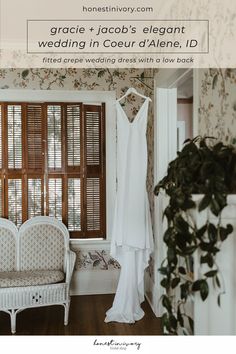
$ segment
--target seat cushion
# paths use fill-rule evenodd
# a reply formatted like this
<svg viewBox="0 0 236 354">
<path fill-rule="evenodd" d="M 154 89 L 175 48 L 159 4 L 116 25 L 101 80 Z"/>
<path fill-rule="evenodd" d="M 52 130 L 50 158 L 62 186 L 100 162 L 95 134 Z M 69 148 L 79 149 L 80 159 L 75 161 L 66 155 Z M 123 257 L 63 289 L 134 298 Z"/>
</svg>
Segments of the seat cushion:
<svg viewBox="0 0 236 354">
<path fill-rule="evenodd" d="M 0 288 L 13 287 L 29 286 L 38 285 L 43 285 L 61 282 L 62 281 L 64 280 L 64 274 L 62 271 L 56 270 L 35 270 L 33 271 L 16 271 L 4 272 L 0 272 Z"/>
</svg>

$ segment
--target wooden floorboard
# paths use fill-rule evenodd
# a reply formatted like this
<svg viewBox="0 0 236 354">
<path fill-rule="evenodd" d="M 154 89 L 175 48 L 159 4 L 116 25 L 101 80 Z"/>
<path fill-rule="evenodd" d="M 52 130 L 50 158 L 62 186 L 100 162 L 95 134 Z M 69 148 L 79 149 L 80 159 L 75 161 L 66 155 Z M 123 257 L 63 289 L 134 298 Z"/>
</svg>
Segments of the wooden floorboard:
<svg viewBox="0 0 236 354">
<path fill-rule="evenodd" d="M 71 303 L 69 323 L 66 327 L 63 323 L 64 317 L 64 308 L 61 306 L 54 306 L 29 309 L 23 311 L 17 315 L 17 335 L 161 335 L 161 324 L 160 319 L 155 316 L 146 300 L 141 306 L 145 312 L 144 318 L 134 324 L 110 323 L 105 323 L 104 320 L 106 311 L 111 307 L 114 295 L 87 295 L 85 296 L 72 296 Z M 9 317 L 6 313 L 0 312 L 0 335 L 7 335 L 11 334 L 10 329 L 10 322 Z"/>
</svg>

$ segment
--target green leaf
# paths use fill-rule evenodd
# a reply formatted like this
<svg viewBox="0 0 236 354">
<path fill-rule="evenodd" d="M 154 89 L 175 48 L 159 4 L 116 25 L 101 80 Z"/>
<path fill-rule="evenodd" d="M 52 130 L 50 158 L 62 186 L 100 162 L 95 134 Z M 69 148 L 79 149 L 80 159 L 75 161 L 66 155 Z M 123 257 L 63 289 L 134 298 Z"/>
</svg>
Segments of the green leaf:
<svg viewBox="0 0 236 354">
<path fill-rule="evenodd" d="M 162 326 L 168 330 L 169 331 L 170 329 L 169 318 L 167 313 L 165 313 L 163 314 L 161 320 L 162 318 Z"/>
<path fill-rule="evenodd" d="M 164 242 L 168 245 L 169 241 L 171 240 L 174 230 L 174 228 L 173 227 L 169 227 L 165 232 L 163 238 Z"/>
<path fill-rule="evenodd" d="M 220 251 L 220 249 L 214 246 L 214 247 L 211 248 L 211 251 L 213 255 L 214 255 Z"/>
<path fill-rule="evenodd" d="M 184 327 L 184 322 L 183 317 L 180 310 L 180 306 L 178 306 L 177 313 L 177 319 L 181 327 Z"/>
<path fill-rule="evenodd" d="M 222 242 L 228 237 L 228 235 L 232 233 L 233 231 L 233 226 L 231 224 L 227 224 L 226 228 L 222 227 L 221 226 L 219 230 L 220 236 L 220 238 Z"/>
<path fill-rule="evenodd" d="M 211 201 L 211 197 L 212 199 L 211 195 L 207 194 L 206 194 L 200 202 L 199 205 L 198 209 L 199 211 L 200 212 L 208 207 Z"/>
<path fill-rule="evenodd" d="M 160 283 L 162 287 L 166 288 L 169 287 L 169 283 L 167 279 L 168 278 L 164 278 L 160 281 L 162 282 Z"/>
<path fill-rule="evenodd" d="M 219 204 L 215 198 L 212 198 L 210 205 L 210 208 L 212 212 L 215 216 L 218 216 L 221 210 L 221 208 Z"/>
<path fill-rule="evenodd" d="M 196 245 L 192 246 L 185 248 L 184 252 L 186 256 L 187 255 L 191 255 L 193 252 L 194 254 L 194 252 L 198 247 L 199 246 Z"/>
<path fill-rule="evenodd" d="M 181 207 L 182 207 L 182 210 L 186 210 L 195 208 L 196 204 L 193 200 L 189 199 L 186 200 L 185 198 L 184 202 Z"/>
<path fill-rule="evenodd" d="M 209 288 L 207 282 L 205 280 L 201 280 L 200 287 L 200 294 L 203 301 L 205 301 L 208 296 L 209 290 Z"/>
<path fill-rule="evenodd" d="M 199 280 L 198 280 L 193 283 L 192 290 L 195 291 L 200 291 L 200 295 L 203 301 L 207 298 L 209 292 L 209 288 L 206 280 L 205 279 L 201 279 Z"/>
<path fill-rule="evenodd" d="M 167 268 L 166 267 L 162 267 L 157 270 L 163 275 L 167 275 L 168 271 L 167 273 Z"/>
<path fill-rule="evenodd" d="M 172 219 L 173 217 L 173 212 L 171 207 L 167 207 L 164 212 L 164 217 L 165 215 L 169 223 Z"/>
<path fill-rule="evenodd" d="M 27 69 L 25 70 L 23 70 L 21 74 L 22 78 L 25 79 L 26 79 L 26 78 L 29 74 L 29 70 Z"/>
<path fill-rule="evenodd" d="M 201 250 L 206 251 L 210 254 L 213 253 L 211 254 L 216 254 L 218 251 L 219 253 L 219 249 L 213 245 L 215 244 L 211 242 L 200 242 L 199 246 Z"/>
<path fill-rule="evenodd" d="M 184 274 L 185 276 L 186 272 L 185 268 L 181 266 L 181 267 L 178 268 L 178 270 L 180 274 Z"/>
<path fill-rule="evenodd" d="M 196 237 L 201 240 L 205 233 L 207 229 L 207 224 L 205 224 L 205 225 L 201 227 L 201 228 L 196 231 Z"/>
<path fill-rule="evenodd" d="M 227 233 L 230 234 L 233 232 L 233 226 L 231 224 L 227 224 Z"/>
<path fill-rule="evenodd" d="M 215 191 L 215 198 L 219 205 L 221 210 L 227 205 L 227 198 L 225 194 L 217 193 Z M 217 187 L 221 192 L 223 187 L 224 189 L 224 185 L 221 183 L 217 183 L 216 185 L 216 189 Z"/>
<path fill-rule="evenodd" d="M 183 233 L 183 234 L 188 232 L 189 228 L 189 226 L 187 222 L 186 222 L 182 216 L 177 216 L 174 221 L 175 223 L 175 227 L 177 231 L 178 232 Z"/>
<path fill-rule="evenodd" d="M 221 286 L 220 281 L 218 276 L 216 275 L 215 279 L 216 281 L 217 286 L 220 288 Z"/>
<path fill-rule="evenodd" d="M 167 253 L 167 258 L 169 263 L 177 264 L 177 259 L 176 254 L 174 249 L 169 247 Z"/>
<path fill-rule="evenodd" d="M 199 291 L 200 289 L 201 280 L 197 280 L 193 283 L 192 290 L 195 291 Z"/>
<path fill-rule="evenodd" d="M 210 223 L 208 227 L 208 232 L 209 240 L 213 242 L 216 242 L 217 240 L 217 230 L 214 224 Z"/>
<path fill-rule="evenodd" d="M 210 251 L 211 247 L 211 244 L 206 242 L 201 242 L 199 245 L 200 249 L 204 251 Z"/>
<path fill-rule="evenodd" d="M 227 229 L 223 227 L 220 227 L 219 231 L 220 237 L 220 239 L 222 242 L 227 239 L 228 236 Z"/>
<path fill-rule="evenodd" d="M 213 148 L 214 149 L 212 150 L 217 152 L 221 150 L 223 146 L 224 146 L 222 142 L 219 142 L 215 144 Z"/>
<path fill-rule="evenodd" d="M 181 298 L 182 300 L 184 299 L 186 300 L 188 296 L 189 288 L 189 283 L 187 282 L 185 283 L 180 285 L 181 294 Z"/>
<path fill-rule="evenodd" d="M 209 253 L 205 254 L 207 255 L 201 256 L 200 261 L 201 264 L 206 263 L 207 263 L 210 268 L 212 268 L 212 267 L 214 263 L 214 261 L 212 255 Z"/>
<path fill-rule="evenodd" d="M 177 325 L 178 323 L 176 318 L 172 313 L 172 316 L 171 314 L 169 318 L 170 324 L 170 325 L 175 331 L 177 329 Z"/>
<path fill-rule="evenodd" d="M 165 294 L 162 299 L 162 305 L 166 308 L 168 312 L 171 312 L 172 311 L 172 307 L 171 303 L 169 299 Z"/>
<path fill-rule="evenodd" d="M 188 318 L 189 323 L 192 333 L 194 332 L 194 321 L 193 320 L 189 315 Z"/>
<path fill-rule="evenodd" d="M 218 270 L 212 270 L 210 271 L 205 273 L 204 275 L 207 277 L 214 277 L 218 272 Z"/>
<path fill-rule="evenodd" d="M 173 289 L 178 286 L 178 285 L 180 282 L 180 278 L 177 277 L 173 279 L 171 283 L 171 285 L 172 289 Z"/>
</svg>

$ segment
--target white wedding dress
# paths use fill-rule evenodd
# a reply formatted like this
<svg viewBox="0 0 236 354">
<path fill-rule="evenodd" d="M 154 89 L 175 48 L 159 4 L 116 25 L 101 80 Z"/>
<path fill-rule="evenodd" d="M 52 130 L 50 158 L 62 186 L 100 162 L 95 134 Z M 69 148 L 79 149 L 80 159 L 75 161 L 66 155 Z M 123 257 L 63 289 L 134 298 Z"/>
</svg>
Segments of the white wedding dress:
<svg viewBox="0 0 236 354">
<path fill-rule="evenodd" d="M 116 102 L 117 114 L 117 165 L 118 183 L 114 221 L 111 245 L 111 256 L 119 262 L 121 266 L 120 276 L 118 285 L 112 308 L 107 311 L 105 322 L 117 321 L 115 322 L 133 323 L 144 316 L 144 312 L 140 306 L 144 299 L 144 271 L 148 264 L 149 259 L 153 246 L 153 238 L 148 198 L 146 190 L 147 160 L 147 151 L 146 134 L 147 118 L 149 98 L 146 98 L 132 123 L 128 119 L 126 114 L 118 101 Z"/>
</svg>

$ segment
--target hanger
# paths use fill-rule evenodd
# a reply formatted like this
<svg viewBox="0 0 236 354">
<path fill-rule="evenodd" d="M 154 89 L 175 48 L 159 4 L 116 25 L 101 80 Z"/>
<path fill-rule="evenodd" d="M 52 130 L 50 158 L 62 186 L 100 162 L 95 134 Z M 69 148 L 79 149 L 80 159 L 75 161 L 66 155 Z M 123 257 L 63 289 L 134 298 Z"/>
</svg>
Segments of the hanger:
<svg viewBox="0 0 236 354">
<path fill-rule="evenodd" d="M 148 97 L 144 95 L 143 95 L 136 90 L 136 89 L 132 87 L 130 88 L 129 88 L 123 96 L 118 99 L 117 98 L 117 102 L 121 101 L 124 98 L 133 93 L 134 94 L 135 94 L 145 99 L 148 99 L 150 101 L 152 100 Z"/>
<path fill-rule="evenodd" d="M 142 85 L 146 86 L 149 90 L 153 91 L 154 90 L 153 87 L 150 86 L 143 81 L 146 79 L 150 79 L 154 80 L 154 77 L 146 77 L 142 74 L 139 76 L 130 77 L 130 79 L 134 79 L 137 80 L 142 83 Z"/>
</svg>

